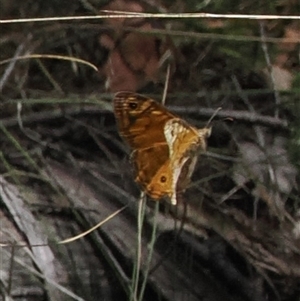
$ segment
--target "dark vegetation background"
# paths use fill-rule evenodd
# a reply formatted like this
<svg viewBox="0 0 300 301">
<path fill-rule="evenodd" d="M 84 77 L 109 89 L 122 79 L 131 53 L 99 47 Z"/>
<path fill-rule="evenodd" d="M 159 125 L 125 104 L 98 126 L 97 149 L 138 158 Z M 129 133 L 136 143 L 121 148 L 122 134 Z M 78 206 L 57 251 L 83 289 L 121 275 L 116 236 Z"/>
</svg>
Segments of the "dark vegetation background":
<svg viewBox="0 0 300 301">
<path fill-rule="evenodd" d="M 156 215 L 153 202 L 147 202 L 142 238 L 141 281 L 147 280 L 145 295 L 132 300 L 279 300 L 300 301 L 300 209 L 299 196 L 300 136 L 299 62 L 300 20 L 198 19 L 115 19 L 0 23 L 0 241 L 9 245 L 0 248 L 0 290 L 2 300 L 129 300 L 133 288 L 132 269 L 138 261 L 136 253 L 138 190 L 134 183 L 126 147 L 117 134 L 111 103 L 114 91 L 133 90 L 161 99 L 168 63 L 172 67 L 166 106 L 196 126 L 202 127 L 218 106 L 223 108 L 214 127 L 207 154 L 201 156 L 193 177 L 193 184 L 184 196 L 184 202 L 175 208 L 162 202 Z M 264 1 L 120 1 L 79 0 L 75 1 L 29 1 L 0 0 L 0 20 L 40 17 L 51 17 L 99 14 L 102 9 L 171 13 L 192 12 L 251 14 L 299 15 L 300 8 L 298 0 Z M 68 244 L 58 245 L 58 241 L 82 232 L 129 203 L 127 208 L 89 236 Z M 85 60 L 97 66 L 99 71 L 78 62 L 43 58 L 17 59 L 34 54 L 62 55 Z M 157 238 L 155 244 L 148 247 L 155 224 Z M 153 257 L 147 274 L 147 262 L 152 248 Z"/>
</svg>

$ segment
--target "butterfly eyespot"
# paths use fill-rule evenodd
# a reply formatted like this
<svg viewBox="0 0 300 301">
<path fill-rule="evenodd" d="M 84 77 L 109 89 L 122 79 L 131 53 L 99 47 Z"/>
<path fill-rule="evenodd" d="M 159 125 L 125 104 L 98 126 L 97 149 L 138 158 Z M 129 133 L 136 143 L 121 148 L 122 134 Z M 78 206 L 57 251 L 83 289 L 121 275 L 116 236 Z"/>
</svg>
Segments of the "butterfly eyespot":
<svg viewBox="0 0 300 301">
<path fill-rule="evenodd" d="M 137 107 L 137 103 L 133 102 L 131 102 L 130 101 L 129 106 L 131 109 L 136 109 Z"/>
<path fill-rule="evenodd" d="M 167 179 L 165 176 L 162 176 L 160 179 L 161 182 L 164 183 L 168 180 Z"/>
</svg>

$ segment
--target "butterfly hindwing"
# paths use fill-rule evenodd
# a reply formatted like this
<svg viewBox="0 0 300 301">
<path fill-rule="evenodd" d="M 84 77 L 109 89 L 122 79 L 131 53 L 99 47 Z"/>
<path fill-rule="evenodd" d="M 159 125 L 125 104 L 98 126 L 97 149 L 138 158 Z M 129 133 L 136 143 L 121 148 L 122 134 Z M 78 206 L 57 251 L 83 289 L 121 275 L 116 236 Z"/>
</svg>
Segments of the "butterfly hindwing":
<svg viewBox="0 0 300 301">
<path fill-rule="evenodd" d="M 183 186 L 178 182 L 182 172 L 182 168 L 190 161 L 190 167 L 194 168 L 195 164 L 194 160 L 190 160 L 190 154 L 189 152 L 192 147 L 198 145 L 198 141 L 199 139 L 197 129 L 189 125 L 181 119 L 177 118 L 178 119 L 173 119 L 167 122 L 164 129 L 166 140 L 168 144 L 170 151 L 170 167 L 172 174 L 172 188 L 173 194 L 171 198 L 172 203 L 176 203 L 176 196 L 179 186 Z M 186 173 L 186 177 L 188 177 L 190 173 Z"/>
</svg>

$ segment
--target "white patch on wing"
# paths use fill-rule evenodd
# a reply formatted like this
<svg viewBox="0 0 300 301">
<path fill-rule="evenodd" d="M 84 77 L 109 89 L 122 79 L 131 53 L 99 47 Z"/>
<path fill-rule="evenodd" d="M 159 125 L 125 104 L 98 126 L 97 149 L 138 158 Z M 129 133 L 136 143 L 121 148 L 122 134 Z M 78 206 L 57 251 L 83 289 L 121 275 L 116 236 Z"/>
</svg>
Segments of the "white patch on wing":
<svg viewBox="0 0 300 301">
<path fill-rule="evenodd" d="M 188 130 L 182 123 L 179 119 L 171 119 L 165 124 L 164 131 L 165 136 L 169 149 L 169 155 L 171 163 L 172 175 L 172 190 L 173 192 L 171 198 L 171 204 L 176 205 L 177 203 L 176 194 L 176 190 L 178 179 L 181 173 L 182 168 L 188 159 L 188 157 L 181 158 L 181 157 L 175 159 L 174 156 L 174 144 L 179 135 Z"/>
<path fill-rule="evenodd" d="M 182 120 L 178 118 L 174 118 L 166 122 L 164 129 L 164 133 L 169 149 L 170 167 L 172 171 L 172 188 L 171 203 L 175 206 L 177 202 L 176 197 L 176 191 L 178 183 L 179 178 L 181 174 L 183 167 L 190 158 L 191 160 L 187 168 L 186 178 L 190 178 L 193 172 L 198 158 L 199 150 L 205 151 L 206 147 L 206 138 L 211 134 L 211 128 L 206 128 L 197 130 L 191 126 L 186 125 Z"/>
<path fill-rule="evenodd" d="M 178 179 L 181 173 L 182 168 L 189 158 L 187 157 L 186 157 L 181 160 L 180 159 L 180 164 L 176 166 L 176 164 L 172 164 L 174 165 L 171 167 L 173 172 L 172 173 L 172 187 L 173 193 L 171 199 L 171 203 L 174 205 L 176 205 L 177 201 L 176 196 L 176 191 Z"/>
<path fill-rule="evenodd" d="M 178 137 L 179 133 L 182 133 L 187 131 L 187 129 L 182 123 L 180 120 L 181 119 L 175 119 L 175 118 L 166 122 L 165 126 L 164 127 L 164 133 L 166 140 L 167 143 L 169 147 L 170 154 L 170 158 L 172 158 L 174 153 L 174 143 Z"/>
</svg>

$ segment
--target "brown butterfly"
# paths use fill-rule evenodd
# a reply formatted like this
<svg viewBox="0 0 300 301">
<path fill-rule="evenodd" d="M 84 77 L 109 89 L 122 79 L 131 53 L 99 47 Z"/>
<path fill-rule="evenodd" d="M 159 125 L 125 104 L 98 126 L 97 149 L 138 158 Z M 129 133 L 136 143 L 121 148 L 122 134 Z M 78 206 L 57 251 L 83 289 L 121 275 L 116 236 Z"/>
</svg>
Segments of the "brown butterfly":
<svg viewBox="0 0 300 301">
<path fill-rule="evenodd" d="M 211 132 L 211 128 L 197 129 L 167 110 L 164 106 L 149 98 L 132 92 L 120 92 L 115 95 L 114 102 L 114 111 L 120 134 L 130 146 L 133 151 L 132 156 L 136 171 L 136 176 L 135 180 L 152 199 L 157 200 L 166 197 L 174 206 L 177 202 L 177 193 L 185 190 L 189 182 L 192 173 L 194 169 L 199 152 L 206 150 L 207 143 L 206 141 Z"/>
</svg>

